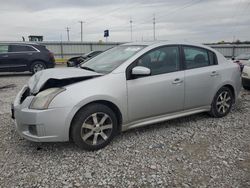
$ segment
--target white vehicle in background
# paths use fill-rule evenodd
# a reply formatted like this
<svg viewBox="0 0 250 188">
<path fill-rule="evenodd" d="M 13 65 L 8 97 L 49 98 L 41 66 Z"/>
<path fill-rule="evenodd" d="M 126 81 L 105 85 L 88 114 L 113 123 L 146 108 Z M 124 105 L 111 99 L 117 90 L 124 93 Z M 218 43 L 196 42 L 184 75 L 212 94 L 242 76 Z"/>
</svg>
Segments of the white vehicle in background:
<svg viewBox="0 0 250 188">
<path fill-rule="evenodd" d="M 241 66 L 241 71 L 242 71 L 245 65 L 249 65 L 250 67 L 250 52 L 246 52 L 246 53 L 241 54 L 235 57 L 234 62 L 238 64 L 239 64 L 240 68 Z"/>
<path fill-rule="evenodd" d="M 250 62 L 249 60 L 249 65 L 245 65 L 243 69 L 242 76 L 242 85 L 244 89 L 250 90 Z"/>
</svg>

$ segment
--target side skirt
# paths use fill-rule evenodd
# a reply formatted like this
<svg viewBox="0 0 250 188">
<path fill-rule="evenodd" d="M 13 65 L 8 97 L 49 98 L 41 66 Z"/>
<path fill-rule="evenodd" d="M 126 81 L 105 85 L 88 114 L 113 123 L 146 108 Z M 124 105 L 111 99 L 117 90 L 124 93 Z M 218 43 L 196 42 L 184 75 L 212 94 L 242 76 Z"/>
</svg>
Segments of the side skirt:
<svg viewBox="0 0 250 188">
<path fill-rule="evenodd" d="M 211 106 L 206 106 L 202 107 L 189 110 L 186 110 L 178 112 L 162 115 L 148 118 L 131 122 L 122 126 L 122 131 L 124 131 L 135 128 L 145 126 L 151 124 L 162 122 L 164 121 L 173 119 L 186 116 L 203 112 L 206 112 L 210 110 Z"/>
</svg>

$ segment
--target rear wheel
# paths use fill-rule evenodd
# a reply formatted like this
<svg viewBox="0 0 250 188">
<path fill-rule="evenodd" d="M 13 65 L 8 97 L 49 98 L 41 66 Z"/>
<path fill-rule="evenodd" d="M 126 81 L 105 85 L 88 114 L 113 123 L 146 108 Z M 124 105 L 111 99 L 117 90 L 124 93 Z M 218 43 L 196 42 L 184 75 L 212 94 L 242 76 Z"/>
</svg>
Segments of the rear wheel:
<svg viewBox="0 0 250 188">
<path fill-rule="evenodd" d="M 230 111 L 233 103 L 233 96 L 232 92 L 229 88 L 225 87 L 222 87 L 216 94 L 214 98 L 211 106 L 210 115 L 214 117 L 223 117 L 227 115 Z"/>
<path fill-rule="evenodd" d="M 38 61 L 36 62 L 34 62 L 31 66 L 31 72 L 34 74 L 39 71 L 46 69 L 46 65 L 42 62 Z"/>
<path fill-rule="evenodd" d="M 97 150 L 102 148 L 109 144 L 109 143 L 114 137 L 117 133 L 117 119 L 113 111 L 108 107 L 104 105 L 100 104 L 91 104 L 84 108 L 79 111 L 76 115 L 72 123 L 71 136 L 73 140 L 80 148 L 88 150 Z"/>
</svg>

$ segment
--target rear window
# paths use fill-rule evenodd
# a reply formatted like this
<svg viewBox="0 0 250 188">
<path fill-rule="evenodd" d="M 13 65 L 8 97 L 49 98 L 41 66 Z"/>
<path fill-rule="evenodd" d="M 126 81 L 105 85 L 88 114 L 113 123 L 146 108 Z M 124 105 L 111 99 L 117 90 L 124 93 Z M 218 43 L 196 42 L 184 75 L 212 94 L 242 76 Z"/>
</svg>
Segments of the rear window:
<svg viewBox="0 0 250 188">
<path fill-rule="evenodd" d="M 10 45 L 10 52 L 29 52 L 36 51 L 33 47 L 29 46 L 21 45 Z"/>
<path fill-rule="evenodd" d="M 214 53 L 210 51 L 207 53 L 209 53 L 209 57 L 210 65 L 217 65 L 218 63 L 217 62 L 217 58 L 215 54 L 216 53 Z"/>
<path fill-rule="evenodd" d="M 4 53 L 8 52 L 8 47 L 10 46 L 6 45 L 0 45 L 0 53 Z"/>
</svg>

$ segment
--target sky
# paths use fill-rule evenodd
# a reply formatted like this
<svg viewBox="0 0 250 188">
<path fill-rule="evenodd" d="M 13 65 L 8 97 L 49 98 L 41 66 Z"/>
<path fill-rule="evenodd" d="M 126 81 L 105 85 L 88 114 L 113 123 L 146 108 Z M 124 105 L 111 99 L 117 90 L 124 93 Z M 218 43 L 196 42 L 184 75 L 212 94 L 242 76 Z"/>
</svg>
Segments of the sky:
<svg viewBox="0 0 250 188">
<path fill-rule="evenodd" d="M 127 42 L 131 41 L 131 27 L 130 20 L 132 20 L 132 41 L 149 41 L 153 40 L 153 19 L 155 16 L 155 34 L 156 40 L 172 40 L 196 42 L 203 43 L 223 41 L 232 41 L 238 39 L 242 41 L 246 40 L 250 40 L 250 0 L 0 0 L 0 41 L 21 41 L 23 35 L 26 39 L 30 35 L 43 35 L 45 41 L 67 41 L 67 36 L 66 27 L 70 27 L 69 36 L 71 41 L 80 41 L 80 25 L 79 21 L 84 21 L 83 28 L 83 41 L 106 41 L 102 33 L 107 29 L 111 32 L 108 41 L 117 42 Z"/>
</svg>

